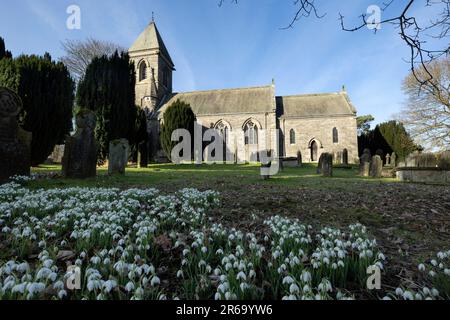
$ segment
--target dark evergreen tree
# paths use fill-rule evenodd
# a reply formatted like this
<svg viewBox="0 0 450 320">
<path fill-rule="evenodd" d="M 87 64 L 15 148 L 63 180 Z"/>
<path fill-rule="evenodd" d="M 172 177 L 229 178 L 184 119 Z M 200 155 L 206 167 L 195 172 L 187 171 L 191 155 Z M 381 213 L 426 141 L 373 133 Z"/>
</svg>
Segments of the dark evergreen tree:
<svg viewBox="0 0 450 320">
<path fill-rule="evenodd" d="M 136 113 L 135 100 L 135 78 L 134 65 L 130 62 L 128 54 L 123 53 L 119 55 L 116 51 L 115 55 L 95 58 L 88 67 L 85 75 L 78 85 L 77 96 L 77 106 L 81 108 L 88 109 L 95 111 L 97 115 L 96 137 L 99 144 L 99 162 L 102 163 L 108 157 L 109 142 L 116 139 L 125 138 L 132 142 L 134 137 Z"/>
<path fill-rule="evenodd" d="M 24 108 L 20 116 L 20 123 L 23 129 L 33 133 L 31 149 L 31 162 L 33 166 L 43 163 L 53 151 L 55 145 L 64 143 L 65 136 L 72 130 L 72 113 L 74 97 L 74 82 L 65 66 L 52 60 L 48 53 L 45 57 L 37 56 L 20 56 L 15 59 L 0 59 L 0 85 L 7 87 L 18 93 L 22 100 Z"/>
<path fill-rule="evenodd" d="M 171 105 L 167 108 L 164 114 L 164 122 L 161 129 L 161 133 L 160 137 L 161 145 L 167 157 L 171 160 L 171 154 L 172 150 L 177 144 L 177 142 L 172 142 L 171 138 L 174 131 L 178 129 L 185 129 L 189 131 L 193 140 L 194 136 L 194 126 L 196 119 L 195 115 L 192 110 L 189 104 L 182 101 L 178 100 Z M 194 145 L 192 140 L 191 142 L 191 146 Z"/>
<path fill-rule="evenodd" d="M 6 48 L 4 40 L 1 36 L 0 39 L 0 60 L 2 60 L 4 58 L 12 58 L 12 56 L 11 52 L 6 50 Z"/>
<path fill-rule="evenodd" d="M 375 129 L 363 134 L 358 138 L 359 142 L 359 153 L 362 154 L 365 149 L 370 149 L 372 154 L 376 154 L 383 150 L 383 156 L 389 153 L 395 152 L 399 159 L 403 159 L 415 150 L 420 150 L 420 147 L 416 145 L 406 130 L 402 123 L 395 121 L 390 121 L 378 125 Z"/>
</svg>

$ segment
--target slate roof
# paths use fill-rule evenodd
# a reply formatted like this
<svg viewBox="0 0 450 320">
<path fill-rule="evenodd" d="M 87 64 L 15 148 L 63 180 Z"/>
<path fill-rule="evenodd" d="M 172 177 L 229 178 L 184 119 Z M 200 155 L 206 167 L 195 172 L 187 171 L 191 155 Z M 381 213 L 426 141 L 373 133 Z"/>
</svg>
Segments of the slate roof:
<svg viewBox="0 0 450 320">
<path fill-rule="evenodd" d="M 148 50 L 155 50 L 153 49 L 159 50 L 161 54 L 165 57 L 172 66 L 173 68 L 174 64 L 158 30 L 156 26 L 155 22 L 151 22 L 147 27 L 140 35 L 134 43 L 129 50 L 129 52 L 132 52 Z"/>
<path fill-rule="evenodd" d="M 159 117 L 161 118 L 167 108 L 178 99 L 190 105 L 196 115 L 200 116 L 222 114 L 224 115 L 229 114 L 264 113 L 274 113 L 276 108 L 275 103 L 274 86 L 267 86 L 246 88 L 200 91 L 173 94 L 164 100 L 159 111 Z"/>
<path fill-rule="evenodd" d="M 317 94 L 298 95 L 278 97 L 276 98 L 277 104 L 277 116 L 286 118 L 293 117 L 316 117 L 333 116 L 356 115 L 357 111 L 351 102 L 346 92 L 342 91 L 337 93 Z"/>
</svg>

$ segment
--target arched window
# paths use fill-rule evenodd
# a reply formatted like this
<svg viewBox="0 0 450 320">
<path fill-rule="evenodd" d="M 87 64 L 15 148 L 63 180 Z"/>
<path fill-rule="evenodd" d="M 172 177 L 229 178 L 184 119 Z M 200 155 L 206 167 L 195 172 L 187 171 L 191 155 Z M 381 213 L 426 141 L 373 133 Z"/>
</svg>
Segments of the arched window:
<svg viewBox="0 0 450 320">
<path fill-rule="evenodd" d="M 337 128 L 333 128 L 333 143 L 337 144 L 338 142 L 339 144 L 339 133 Z"/>
<path fill-rule="evenodd" d="M 226 123 L 223 121 L 219 121 L 215 126 L 215 128 L 218 132 L 219 134 L 222 138 L 225 144 L 229 143 L 229 134 L 230 126 Z"/>
<path fill-rule="evenodd" d="M 143 81 L 143 80 L 147 79 L 147 63 L 146 65 L 145 61 L 142 61 L 139 67 L 139 81 Z"/>
<path fill-rule="evenodd" d="M 245 139 L 245 144 L 248 145 L 257 145 L 258 143 L 258 126 L 254 123 L 251 121 L 250 121 L 246 123 L 244 127 Z"/>
<path fill-rule="evenodd" d="M 295 145 L 296 143 L 296 134 L 294 129 L 291 129 L 290 132 L 290 143 L 291 145 Z"/>
</svg>

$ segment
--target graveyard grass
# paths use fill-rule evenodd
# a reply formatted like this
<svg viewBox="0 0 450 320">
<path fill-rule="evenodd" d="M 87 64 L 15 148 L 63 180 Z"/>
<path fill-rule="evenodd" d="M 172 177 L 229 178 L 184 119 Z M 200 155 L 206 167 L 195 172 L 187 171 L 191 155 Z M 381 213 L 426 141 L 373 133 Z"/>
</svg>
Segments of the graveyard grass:
<svg viewBox="0 0 450 320">
<path fill-rule="evenodd" d="M 299 219 L 303 223 L 319 227 L 330 226 L 342 228 L 354 223 L 362 223 L 376 239 L 389 259 L 387 265 L 389 284 L 393 286 L 398 285 L 402 279 L 418 276 L 417 263 L 430 258 L 433 253 L 448 249 L 448 240 L 450 236 L 450 222 L 448 218 L 450 186 L 401 183 L 393 179 L 376 179 L 359 177 L 357 166 L 350 169 L 334 168 L 334 178 L 325 178 L 316 174 L 316 165 L 306 164 L 301 168 L 285 168 L 282 173 L 266 181 L 261 180 L 258 165 L 200 165 L 166 165 L 150 165 L 147 169 L 127 168 L 126 176 L 107 176 L 107 168 L 98 170 L 98 176 L 92 179 L 76 180 L 58 178 L 31 182 L 28 186 L 33 189 L 38 188 L 56 188 L 76 186 L 87 187 L 113 187 L 124 189 L 132 187 L 143 188 L 156 188 L 165 193 L 171 193 L 186 187 L 203 190 L 215 190 L 221 193 L 221 206 L 210 213 L 218 216 L 225 225 L 245 230 L 252 222 L 250 217 L 253 213 L 269 217 L 276 215 Z M 59 173 L 61 168 L 57 166 L 42 166 L 33 169 L 33 173 Z"/>
</svg>

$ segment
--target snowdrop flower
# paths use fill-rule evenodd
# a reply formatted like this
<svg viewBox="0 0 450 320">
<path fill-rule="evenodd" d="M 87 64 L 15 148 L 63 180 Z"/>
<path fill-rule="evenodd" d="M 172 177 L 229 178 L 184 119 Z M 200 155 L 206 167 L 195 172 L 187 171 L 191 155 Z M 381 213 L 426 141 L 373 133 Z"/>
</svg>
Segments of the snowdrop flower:
<svg viewBox="0 0 450 320">
<path fill-rule="evenodd" d="M 293 294 L 298 294 L 300 292 L 300 288 L 294 283 L 292 285 L 291 283 L 290 289 L 290 293 Z"/>
<path fill-rule="evenodd" d="M 404 299 L 407 300 L 414 300 L 414 296 L 413 295 L 410 291 L 404 291 L 403 296 Z"/>
<path fill-rule="evenodd" d="M 66 298 L 67 294 L 66 290 L 60 290 L 58 293 L 58 297 L 61 301 L 65 296 Z"/>
<path fill-rule="evenodd" d="M 435 268 L 438 264 L 436 260 L 431 260 L 431 263 Z"/>
<path fill-rule="evenodd" d="M 395 292 L 397 296 L 403 296 L 403 292 L 404 293 L 402 289 L 401 288 L 397 288 Z"/>
<path fill-rule="evenodd" d="M 288 276 L 286 276 L 283 280 L 283 285 L 289 285 L 294 283 L 295 281 L 292 277 Z"/>
<path fill-rule="evenodd" d="M 206 247 L 202 247 L 201 252 L 202 250 L 202 253 L 206 254 L 208 252 L 208 248 Z"/>
<path fill-rule="evenodd" d="M 310 273 L 307 271 L 303 271 L 302 274 L 301 278 L 304 283 L 307 283 L 311 281 L 312 279 L 311 273 Z"/>
<path fill-rule="evenodd" d="M 437 289 L 433 288 L 431 291 L 432 296 L 437 297 L 438 297 L 440 293 L 439 292 Z"/>
<path fill-rule="evenodd" d="M 424 264 L 420 264 L 418 267 L 419 271 L 423 272 L 427 269 L 426 268 Z"/>
<path fill-rule="evenodd" d="M 239 272 L 236 278 L 239 282 L 239 280 L 242 281 L 246 281 L 247 279 L 247 277 L 245 273 L 241 271 L 242 272 Z"/>
<path fill-rule="evenodd" d="M 151 280 L 151 285 L 152 287 L 156 286 L 160 284 L 160 280 L 157 276 L 153 276 L 153 278 Z"/>
</svg>

